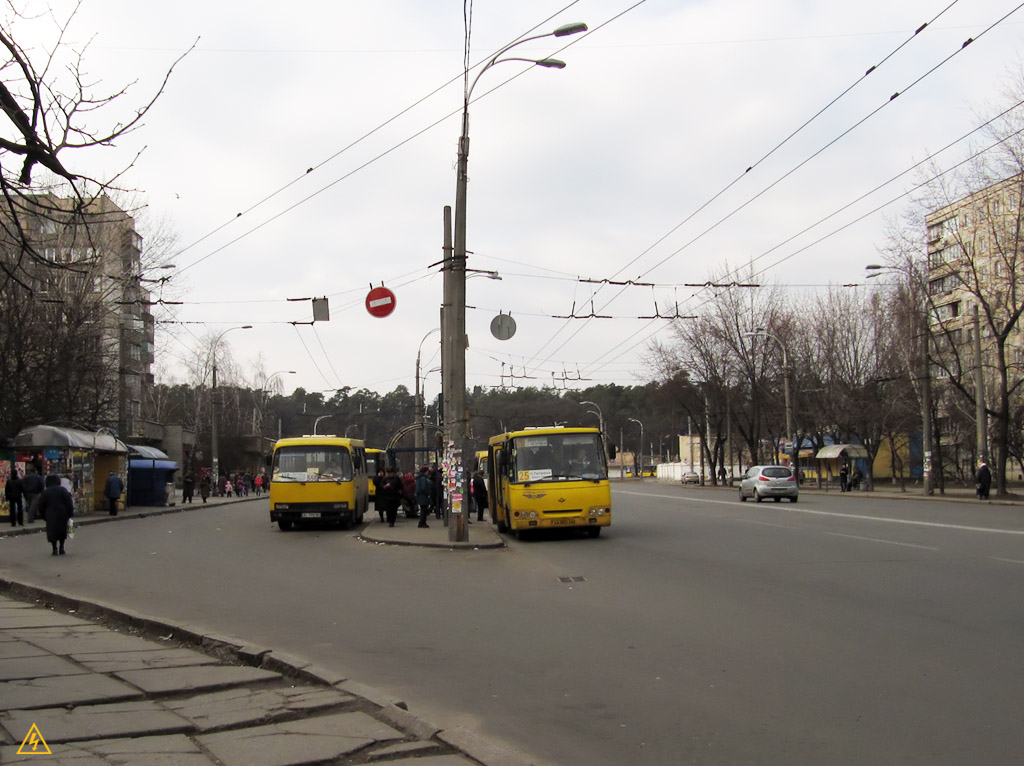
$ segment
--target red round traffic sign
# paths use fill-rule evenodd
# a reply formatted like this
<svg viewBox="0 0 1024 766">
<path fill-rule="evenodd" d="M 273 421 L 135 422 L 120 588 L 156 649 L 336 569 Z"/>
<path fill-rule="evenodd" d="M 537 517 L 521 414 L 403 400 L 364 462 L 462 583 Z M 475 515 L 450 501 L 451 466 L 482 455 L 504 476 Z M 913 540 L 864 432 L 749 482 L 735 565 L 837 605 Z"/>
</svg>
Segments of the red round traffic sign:
<svg viewBox="0 0 1024 766">
<path fill-rule="evenodd" d="M 386 317 L 392 313 L 396 305 L 396 299 L 394 293 L 389 289 L 383 286 L 379 286 L 371 289 L 366 298 L 365 304 L 367 310 L 372 316 L 380 318 Z"/>
</svg>

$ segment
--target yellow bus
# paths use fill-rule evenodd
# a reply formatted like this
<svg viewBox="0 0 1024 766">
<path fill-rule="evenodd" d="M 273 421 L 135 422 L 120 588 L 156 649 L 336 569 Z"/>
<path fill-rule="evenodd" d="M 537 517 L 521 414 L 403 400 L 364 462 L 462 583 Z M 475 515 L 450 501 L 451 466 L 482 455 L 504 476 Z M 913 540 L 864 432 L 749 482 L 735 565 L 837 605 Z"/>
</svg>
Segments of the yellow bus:
<svg viewBox="0 0 1024 766">
<path fill-rule="evenodd" d="M 375 480 L 378 470 L 386 468 L 385 461 L 386 461 L 385 450 L 374 448 L 365 448 L 366 466 L 366 472 L 368 479 L 368 496 L 370 501 L 374 501 L 376 492 L 376 485 Z"/>
<path fill-rule="evenodd" d="M 337 523 L 344 528 L 361 523 L 368 504 L 368 481 L 363 441 L 333 436 L 303 436 L 278 440 L 274 446 L 271 462 L 269 498 L 271 523 L 276 522 L 282 531 L 287 531 L 294 525 L 312 521 Z"/>
<path fill-rule="evenodd" d="M 534 428 L 500 434 L 490 439 L 488 453 L 489 487 L 488 496 L 492 516 L 500 532 L 509 531 L 518 537 L 523 531 L 568 528 L 585 529 L 591 537 L 598 537 L 603 529 L 611 524 L 611 494 L 602 433 L 596 428 Z"/>
</svg>

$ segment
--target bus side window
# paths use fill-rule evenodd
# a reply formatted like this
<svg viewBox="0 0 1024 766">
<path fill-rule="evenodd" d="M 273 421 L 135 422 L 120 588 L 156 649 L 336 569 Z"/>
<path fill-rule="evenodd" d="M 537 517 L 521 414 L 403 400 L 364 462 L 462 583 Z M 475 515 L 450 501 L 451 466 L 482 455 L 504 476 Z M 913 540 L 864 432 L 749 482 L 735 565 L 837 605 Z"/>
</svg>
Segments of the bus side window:
<svg viewBox="0 0 1024 766">
<path fill-rule="evenodd" d="M 353 461 L 356 476 L 363 474 L 363 450 L 360 448 L 354 448 Z"/>
</svg>

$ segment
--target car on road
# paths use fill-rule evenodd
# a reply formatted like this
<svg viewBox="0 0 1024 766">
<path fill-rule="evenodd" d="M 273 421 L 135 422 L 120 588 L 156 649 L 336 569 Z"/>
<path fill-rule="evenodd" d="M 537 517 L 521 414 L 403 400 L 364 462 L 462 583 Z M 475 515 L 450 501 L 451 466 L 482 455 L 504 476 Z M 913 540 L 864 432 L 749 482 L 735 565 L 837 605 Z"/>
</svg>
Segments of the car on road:
<svg viewBox="0 0 1024 766">
<path fill-rule="evenodd" d="M 739 489 L 739 501 L 745 501 L 750 496 L 758 502 L 762 502 L 765 498 L 771 498 L 776 502 L 780 502 L 784 497 L 795 503 L 798 499 L 798 483 L 796 475 L 789 467 L 778 465 L 759 465 L 750 467 L 740 480 Z"/>
<path fill-rule="evenodd" d="M 693 471 L 683 472 L 681 480 L 683 484 L 700 484 L 700 478 L 699 474 Z"/>
</svg>

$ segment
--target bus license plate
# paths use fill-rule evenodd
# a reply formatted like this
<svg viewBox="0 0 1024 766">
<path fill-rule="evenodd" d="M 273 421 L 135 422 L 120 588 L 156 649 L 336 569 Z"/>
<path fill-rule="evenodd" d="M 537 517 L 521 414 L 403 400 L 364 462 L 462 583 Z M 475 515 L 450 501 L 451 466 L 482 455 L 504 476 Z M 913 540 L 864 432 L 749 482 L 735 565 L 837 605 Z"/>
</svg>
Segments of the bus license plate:
<svg viewBox="0 0 1024 766">
<path fill-rule="evenodd" d="M 550 521 L 552 525 L 571 525 L 575 524 L 575 519 L 554 519 Z"/>
<path fill-rule="evenodd" d="M 321 518 L 321 514 L 317 512 L 305 512 L 301 514 L 302 518 Z"/>
</svg>

